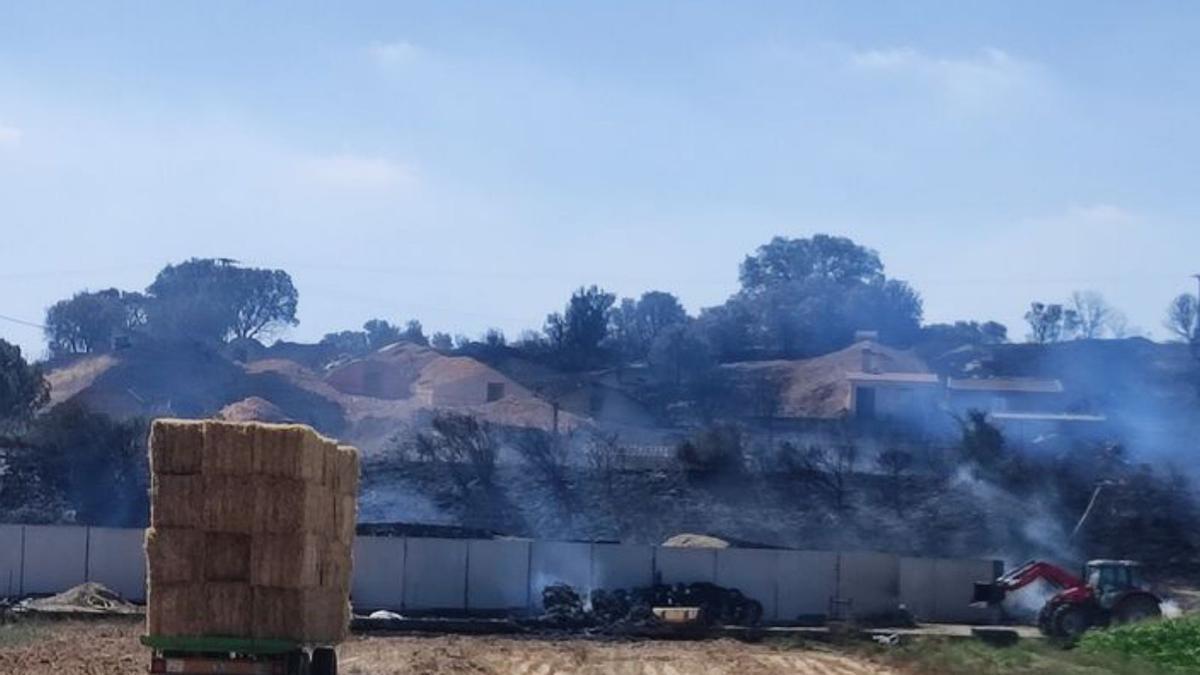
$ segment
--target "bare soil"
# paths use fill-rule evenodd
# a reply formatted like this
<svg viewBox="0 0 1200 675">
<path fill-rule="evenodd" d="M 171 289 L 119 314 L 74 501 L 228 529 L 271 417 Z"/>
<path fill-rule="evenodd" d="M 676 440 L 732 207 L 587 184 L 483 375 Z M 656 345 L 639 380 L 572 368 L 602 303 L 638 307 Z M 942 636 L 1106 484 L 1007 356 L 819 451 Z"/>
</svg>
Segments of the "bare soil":
<svg viewBox="0 0 1200 675">
<path fill-rule="evenodd" d="M 774 675 L 785 673 L 803 675 L 889 675 L 892 671 L 864 660 L 816 648 L 785 648 L 768 644 L 747 644 L 729 640 L 685 642 L 641 641 L 606 642 L 564 639 L 522 639 L 466 636 L 398 637 L 356 636 L 338 648 L 342 672 L 348 675 L 521 674 L 667 675 L 698 674 Z M 0 673 L 30 675 L 129 675 L 147 672 L 148 652 L 136 642 L 143 624 L 132 621 L 91 621 L 79 622 L 9 624 L 0 627 Z"/>
</svg>

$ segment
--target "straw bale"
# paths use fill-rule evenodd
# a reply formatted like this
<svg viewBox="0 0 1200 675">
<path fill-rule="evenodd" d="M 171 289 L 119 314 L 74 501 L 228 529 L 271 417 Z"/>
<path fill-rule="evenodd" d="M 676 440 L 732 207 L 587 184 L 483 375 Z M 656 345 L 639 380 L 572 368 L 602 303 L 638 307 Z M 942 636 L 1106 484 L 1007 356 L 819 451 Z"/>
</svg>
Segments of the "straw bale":
<svg viewBox="0 0 1200 675">
<path fill-rule="evenodd" d="M 286 535 L 258 534 L 254 538 L 251 548 L 251 583 L 256 586 L 282 588 L 307 588 L 319 586 L 321 579 L 321 564 L 325 546 L 323 538 L 309 534 L 290 534 Z"/>
<path fill-rule="evenodd" d="M 261 494 L 263 480 L 250 475 L 208 475 L 204 477 L 204 525 L 205 529 L 214 532 L 249 534 L 255 532 L 257 497 Z"/>
<path fill-rule="evenodd" d="M 352 562 L 352 550 L 350 545 L 335 541 L 329 541 L 324 543 L 324 554 L 322 560 L 320 585 L 324 588 L 345 591 L 349 588 L 351 580 Z"/>
<path fill-rule="evenodd" d="M 200 473 L 201 461 L 204 445 L 204 422 L 199 420 L 164 419 L 156 419 L 151 426 L 149 442 L 150 469 L 153 473 L 185 475 Z"/>
<path fill-rule="evenodd" d="M 151 474 L 151 526 L 157 528 L 183 528 L 202 529 L 205 521 L 205 484 L 202 476 L 162 474 Z"/>
<path fill-rule="evenodd" d="M 251 563 L 251 535 L 209 531 L 206 535 L 204 577 L 207 582 L 249 582 Z"/>
<path fill-rule="evenodd" d="M 210 582 L 204 586 L 207 603 L 207 611 L 204 620 L 205 626 L 204 635 L 232 636 L 238 637 L 250 635 L 253 616 L 253 590 L 249 583 L 242 582 Z"/>
<path fill-rule="evenodd" d="M 334 515 L 333 500 L 329 488 L 321 485 L 292 479 L 265 477 L 258 479 L 257 499 L 253 515 L 256 532 L 284 534 L 299 533 L 317 533 L 329 537 L 334 536 Z"/>
<path fill-rule="evenodd" d="M 206 538 L 204 532 L 198 530 L 169 528 L 151 528 L 146 531 L 145 542 L 149 579 L 154 584 L 175 584 L 203 581 L 206 556 Z"/>
<path fill-rule="evenodd" d="M 348 625 L 347 599 L 345 592 L 326 589 L 286 589 L 254 587 L 252 638 L 278 638 L 321 643 L 337 643 L 345 638 Z"/>
<path fill-rule="evenodd" d="M 356 496 L 359 490 L 360 468 L 359 454 L 356 448 L 346 445 L 342 445 L 337 448 L 335 465 L 336 469 L 335 487 L 340 494 Z"/>
<path fill-rule="evenodd" d="M 355 535 L 357 519 L 356 498 L 348 495 L 334 494 L 333 499 L 335 529 L 332 537 L 337 541 L 346 544 L 353 543 Z"/>
<path fill-rule="evenodd" d="M 317 483 L 324 481 L 324 450 L 321 439 L 308 427 L 300 425 L 268 424 L 255 424 L 253 428 L 254 443 L 253 458 L 253 471 L 258 474 L 297 479 Z"/>
<path fill-rule="evenodd" d="M 205 445 L 201 464 L 203 473 L 207 475 L 250 475 L 253 471 L 254 439 L 253 425 L 245 423 L 238 423 L 213 420 L 206 420 L 205 425 Z"/>
<path fill-rule="evenodd" d="M 193 636 L 203 634 L 206 629 L 207 597 L 203 583 L 171 584 L 148 583 L 147 588 L 147 631 L 149 635 L 164 636 Z"/>
</svg>

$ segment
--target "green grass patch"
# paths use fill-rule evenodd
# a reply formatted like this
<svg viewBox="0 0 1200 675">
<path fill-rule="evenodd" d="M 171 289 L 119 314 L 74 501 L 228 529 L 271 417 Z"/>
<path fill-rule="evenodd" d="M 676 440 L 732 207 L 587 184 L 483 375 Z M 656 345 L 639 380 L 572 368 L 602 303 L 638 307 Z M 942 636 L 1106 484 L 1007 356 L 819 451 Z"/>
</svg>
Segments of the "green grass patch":
<svg viewBox="0 0 1200 675">
<path fill-rule="evenodd" d="M 1139 658 L 1166 668 L 1168 672 L 1200 672 L 1200 615 L 1186 618 L 1151 622 L 1092 632 L 1085 635 L 1079 646 L 1080 652 L 1098 656 L 1125 655 Z"/>
<path fill-rule="evenodd" d="M 1107 653 L 1093 653 L 1078 649 L 1068 649 L 1058 644 L 1043 640 L 1023 640 L 1012 647 L 994 647 L 978 640 L 942 638 L 916 638 L 894 647 L 871 646 L 860 654 L 902 672 L 926 675 L 1169 675 L 1179 672 L 1130 655 Z"/>
</svg>

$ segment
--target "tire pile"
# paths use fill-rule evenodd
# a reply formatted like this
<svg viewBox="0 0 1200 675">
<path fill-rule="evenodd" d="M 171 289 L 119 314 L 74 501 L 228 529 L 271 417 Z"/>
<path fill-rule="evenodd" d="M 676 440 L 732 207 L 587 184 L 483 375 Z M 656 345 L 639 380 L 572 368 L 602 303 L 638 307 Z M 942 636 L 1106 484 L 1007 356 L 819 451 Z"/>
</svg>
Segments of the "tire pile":
<svg viewBox="0 0 1200 675">
<path fill-rule="evenodd" d="M 705 582 L 671 585 L 661 584 L 629 590 L 594 590 L 590 596 L 590 607 L 571 586 L 559 584 L 546 587 L 543 591 L 544 621 L 556 626 L 587 628 L 609 628 L 614 629 L 652 625 L 658 622 L 651 609 L 657 607 L 700 607 L 701 621 L 709 625 L 757 626 L 762 622 L 763 608 L 759 602 L 743 595 L 740 591 Z"/>
</svg>

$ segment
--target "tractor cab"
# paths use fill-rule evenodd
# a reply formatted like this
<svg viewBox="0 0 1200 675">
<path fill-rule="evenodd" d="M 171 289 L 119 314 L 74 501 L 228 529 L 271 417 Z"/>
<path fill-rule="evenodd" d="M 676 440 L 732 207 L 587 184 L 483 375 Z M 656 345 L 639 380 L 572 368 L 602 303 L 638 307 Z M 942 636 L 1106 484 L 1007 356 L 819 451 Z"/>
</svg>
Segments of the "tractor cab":
<svg viewBox="0 0 1200 675">
<path fill-rule="evenodd" d="M 1125 560 L 1092 560 L 1085 565 L 1083 577 L 1087 586 L 1091 589 L 1102 606 L 1110 608 L 1115 601 L 1131 590 L 1145 590 L 1145 585 L 1142 579 L 1140 562 Z"/>
</svg>

